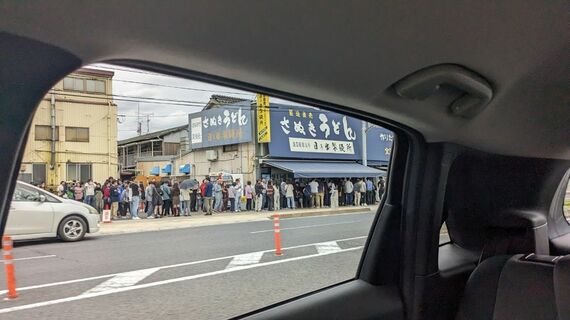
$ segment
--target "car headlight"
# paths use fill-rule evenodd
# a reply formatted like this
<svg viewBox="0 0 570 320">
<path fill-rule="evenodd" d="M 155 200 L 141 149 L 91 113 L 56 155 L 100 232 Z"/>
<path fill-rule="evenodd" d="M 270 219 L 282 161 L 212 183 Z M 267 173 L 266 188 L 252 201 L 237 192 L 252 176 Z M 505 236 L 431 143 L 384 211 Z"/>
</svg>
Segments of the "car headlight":
<svg viewBox="0 0 570 320">
<path fill-rule="evenodd" d="M 94 208 L 93 207 L 89 207 L 88 209 L 90 214 L 92 214 L 99 215 L 98 211 Z"/>
</svg>

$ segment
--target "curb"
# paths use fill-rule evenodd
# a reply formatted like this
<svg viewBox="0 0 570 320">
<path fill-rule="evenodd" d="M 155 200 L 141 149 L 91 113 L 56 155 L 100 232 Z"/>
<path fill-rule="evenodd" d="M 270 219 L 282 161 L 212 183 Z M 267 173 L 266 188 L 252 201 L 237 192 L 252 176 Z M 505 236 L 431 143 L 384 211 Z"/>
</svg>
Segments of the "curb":
<svg viewBox="0 0 570 320">
<path fill-rule="evenodd" d="M 372 211 L 370 207 L 356 207 L 352 208 L 336 209 L 317 211 L 296 212 L 286 213 L 277 213 L 277 215 L 282 219 L 302 217 L 317 216 L 331 215 L 340 214 L 353 213 L 367 211 Z M 266 218 L 272 219 L 273 215 L 271 215 Z"/>
</svg>

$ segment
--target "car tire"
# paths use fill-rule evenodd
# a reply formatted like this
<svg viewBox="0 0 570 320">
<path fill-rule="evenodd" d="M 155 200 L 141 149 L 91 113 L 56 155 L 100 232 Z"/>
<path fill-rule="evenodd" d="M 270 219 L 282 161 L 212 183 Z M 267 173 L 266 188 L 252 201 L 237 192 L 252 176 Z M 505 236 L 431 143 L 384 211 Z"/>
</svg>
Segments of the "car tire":
<svg viewBox="0 0 570 320">
<path fill-rule="evenodd" d="M 58 236 L 64 241 L 69 242 L 78 241 L 83 239 L 87 230 L 87 225 L 83 219 L 77 216 L 69 216 L 64 219 L 61 222 L 58 229 Z"/>
</svg>

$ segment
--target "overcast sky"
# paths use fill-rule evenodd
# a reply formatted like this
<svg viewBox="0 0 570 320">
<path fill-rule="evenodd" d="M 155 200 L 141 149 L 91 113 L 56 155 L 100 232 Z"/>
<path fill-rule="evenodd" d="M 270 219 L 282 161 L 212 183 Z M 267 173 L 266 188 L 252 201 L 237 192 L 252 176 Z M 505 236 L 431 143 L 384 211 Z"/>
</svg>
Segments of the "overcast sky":
<svg viewBox="0 0 570 320">
<path fill-rule="evenodd" d="M 147 132 L 146 116 L 149 115 L 151 132 L 182 125 L 188 123 L 188 114 L 200 111 L 207 102 L 212 94 L 217 94 L 255 100 L 255 94 L 230 88 L 189 80 L 110 65 L 98 64 L 89 67 L 108 70 L 115 72 L 113 80 L 113 93 L 115 102 L 118 106 L 119 121 L 118 128 L 118 140 L 126 139 L 137 135 L 137 122 L 142 120 L 142 134 Z M 137 118 L 137 109 L 140 109 L 140 118 Z M 270 100 L 283 102 L 285 101 L 277 99 Z"/>
</svg>

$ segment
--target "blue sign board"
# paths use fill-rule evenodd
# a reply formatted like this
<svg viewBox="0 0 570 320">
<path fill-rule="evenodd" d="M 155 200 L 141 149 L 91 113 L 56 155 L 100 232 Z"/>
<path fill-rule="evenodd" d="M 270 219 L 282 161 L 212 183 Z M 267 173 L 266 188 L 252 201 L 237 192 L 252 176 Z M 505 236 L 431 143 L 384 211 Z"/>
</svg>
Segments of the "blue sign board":
<svg viewBox="0 0 570 320">
<path fill-rule="evenodd" d="M 193 149 L 248 142 L 252 141 L 252 128 L 251 105 L 250 101 L 245 101 L 239 103 L 212 108 L 198 113 L 189 114 L 189 132 L 191 147 Z"/>
<path fill-rule="evenodd" d="M 353 160 L 362 160 L 362 121 L 357 119 L 332 112 L 311 108 L 274 104 L 270 104 L 270 111 L 272 140 L 269 144 L 269 152 L 272 157 L 320 159 Z M 388 130 L 377 127 L 372 127 L 367 130 L 367 156 L 369 160 L 388 161 L 394 135 Z M 381 133 L 385 140 L 381 141 Z"/>
</svg>

